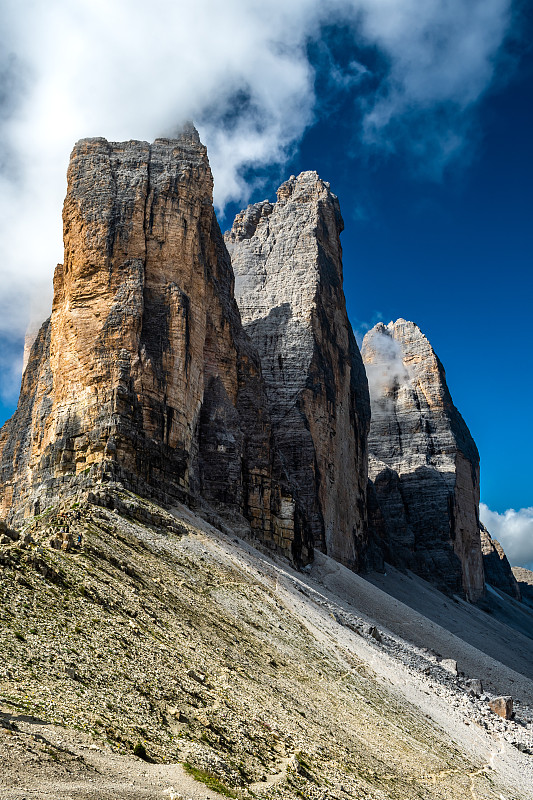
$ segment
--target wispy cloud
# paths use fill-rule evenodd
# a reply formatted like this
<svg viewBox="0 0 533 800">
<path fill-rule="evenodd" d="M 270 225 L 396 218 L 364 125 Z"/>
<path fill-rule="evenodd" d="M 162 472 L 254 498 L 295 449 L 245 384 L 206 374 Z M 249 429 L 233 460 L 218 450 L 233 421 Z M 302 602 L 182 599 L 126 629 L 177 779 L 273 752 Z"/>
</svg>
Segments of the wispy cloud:
<svg viewBox="0 0 533 800">
<path fill-rule="evenodd" d="M 507 0 L 488 0 L 466 3 L 461 0 L 427 0 L 423 3 L 413 0 L 369 0 L 367 12 L 363 19 L 363 29 L 371 42 L 388 55 L 391 64 L 388 74 L 373 97 L 363 99 L 367 109 L 363 121 L 363 138 L 368 144 L 384 145 L 391 148 L 408 146 L 415 149 L 420 161 L 437 173 L 463 148 L 471 119 L 468 112 L 486 89 L 494 75 L 496 55 L 510 21 L 511 5 Z"/>
<path fill-rule="evenodd" d="M 384 411 L 389 412 L 392 407 L 392 398 L 396 395 L 399 388 L 410 385 L 410 376 L 403 360 L 403 353 L 400 343 L 394 339 L 388 327 L 381 323 L 377 323 L 364 337 L 361 350 L 367 376 L 373 415 Z"/>
<path fill-rule="evenodd" d="M 113 140 L 170 135 L 184 120 L 194 118 L 208 147 L 215 180 L 215 199 L 221 209 L 229 200 L 247 201 L 251 189 L 243 180 L 244 169 L 284 162 L 319 115 L 335 109 L 335 104 L 323 103 L 319 92 L 349 94 L 352 101 L 354 135 L 369 148 L 406 148 L 425 164 L 432 159 L 439 168 L 463 148 L 469 110 L 491 83 L 498 53 L 508 28 L 511 0 L 424 0 L 270 0 L 269 4 L 238 0 L 154 1 L 55 0 L 3 0 L 0 13 L 0 257 L 2 292 L 0 299 L 0 335 L 22 333 L 32 304 L 35 316 L 44 317 L 50 303 L 51 271 L 62 258 L 60 214 L 69 152 L 78 137 L 101 135 Z M 319 68 L 330 72 L 330 80 L 319 82 L 310 51 L 323 40 L 324 29 L 343 30 L 343 60 L 328 54 Z M 365 58 L 367 53 L 379 54 L 379 59 Z"/>
<path fill-rule="evenodd" d="M 0 405 L 5 404 L 8 406 L 15 401 L 19 393 L 23 356 L 17 338 L 11 339 L 3 336 L 0 340 Z"/>
<path fill-rule="evenodd" d="M 506 554 L 511 565 L 524 567 L 533 570 L 533 507 L 518 510 L 508 509 L 503 514 L 493 511 L 485 504 L 480 503 L 480 518 L 489 531 L 492 537 L 500 542 Z"/>
</svg>

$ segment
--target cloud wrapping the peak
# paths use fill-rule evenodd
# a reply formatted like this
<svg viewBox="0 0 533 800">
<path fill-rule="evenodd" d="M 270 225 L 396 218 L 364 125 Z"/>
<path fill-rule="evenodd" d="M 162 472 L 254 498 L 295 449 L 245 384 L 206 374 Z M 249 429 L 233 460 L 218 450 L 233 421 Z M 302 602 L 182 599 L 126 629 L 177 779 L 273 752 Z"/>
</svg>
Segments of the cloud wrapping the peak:
<svg viewBox="0 0 533 800">
<path fill-rule="evenodd" d="M 533 571 L 533 507 L 523 508 L 519 510 L 509 509 L 502 514 L 491 510 L 486 504 L 480 502 L 480 519 L 489 531 L 492 538 L 500 542 L 511 565 L 516 566 L 522 566 Z"/>
<path fill-rule="evenodd" d="M 245 169 L 284 162 L 325 107 L 316 70 L 329 69 L 328 92 L 351 92 L 354 138 L 364 145 L 392 151 L 401 142 L 426 163 L 430 154 L 440 169 L 464 144 L 466 112 L 490 85 L 497 55 L 508 28 L 511 0 L 424 0 L 271 0 L 268 4 L 247 0 L 173 0 L 154 0 L 149 4 L 135 0 L 48 0 L 47 4 L 37 0 L 4 0 L 0 13 L 0 265 L 3 292 L 0 297 L 0 336 L 19 337 L 30 315 L 43 318 L 49 310 L 52 268 L 62 257 L 60 213 L 69 153 L 77 138 L 102 135 L 111 140 L 148 139 L 171 134 L 186 120 L 193 118 L 208 149 L 215 180 L 215 202 L 220 209 L 230 200 L 248 201 L 251 190 L 242 177 Z M 314 64 L 310 45 L 324 42 L 324 28 L 344 31 L 345 67 L 334 58 Z M 362 59 L 361 52 L 378 52 L 380 66 Z"/>
<path fill-rule="evenodd" d="M 386 326 L 379 324 L 364 336 L 362 348 L 362 354 L 365 365 L 373 414 L 388 413 L 393 409 L 393 398 L 401 387 L 406 387 L 410 385 L 410 376 L 408 370 L 403 361 L 403 352 L 400 344 L 388 331 Z"/>
</svg>

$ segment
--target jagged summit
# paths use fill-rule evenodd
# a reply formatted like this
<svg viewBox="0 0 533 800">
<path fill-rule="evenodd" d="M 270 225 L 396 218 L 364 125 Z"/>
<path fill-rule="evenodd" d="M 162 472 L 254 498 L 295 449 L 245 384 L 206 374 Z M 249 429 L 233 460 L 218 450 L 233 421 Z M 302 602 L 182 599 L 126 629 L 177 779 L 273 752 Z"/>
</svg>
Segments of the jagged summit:
<svg viewBox="0 0 533 800">
<path fill-rule="evenodd" d="M 359 568 L 364 563 L 367 543 L 366 496 L 366 438 L 369 421 L 369 401 L 365 372 L 347 315 L 342 284 L 342 251 L 339 238 L 343 225 L 338 199 L 314 171 L 292 176 L 278 190 L 276 203 L 265 202 L 252 205 L 236 216 L 233 228 L 224 235 L 235 274 L 235 293 L 243 323 L 260 355 L 274 427 L 275 440 L 289 473 L 293 476 L 314 543 L 343 562 Z"/>
<path fill-rule="evenodd" d="M 55 271 L 52 315 L 41 328 L 30 351 L 16 414 L 0 431 L 0 514 L 12 523 L 37 513 L 59 497 L 81 494 L 106 481 L 164 503 L 204 504 L 249 526 L 258 538 L 302 564 L 311 560 L 316 547 L 356 570 L 381 561 L 382 557 L 410 567 L 448 591 L 464 591 L 471 600 L 481 597 L 484 585 L 478 513 L 479 458 L 475 444 L 448 391 L 443 366 L 418 326 L 402 319 L 376 327 L 365 336 L 364 353 L 368 378 L 348 320 L 342 284 L 342 219 L 338 199 L 314 170 L 292 176 L 278 188 L 277 201 L 252 204 L 238 215 L 224 242 L 212 206 L 213 182 L 205 148 L 193 126 L 187 125 L 172 138 L 117 143 L 101 138 L 82 139 L 74 146 L 68 170 L 68 188 L 63 211 L 65 258 Z M 367 487 L 370 404 L 373 418 L 369 437 L 371 486 Z"/>
<path fill-rule="evenodd" d="M 140 140 L 132 139 L 124 141 L 110 141 L 103 137 L 84 137 L 78 140 L 74 145 L 73 152 L 83 147 L 85 144 L 90 145 L 99 143 L 114 150 L 134 146 L 145 146 L 149 148 L 160 145 L 168 145 L 183 148 L 190 146 L 194 149 L 200 149 L 207 153 L 207 148 L 202 144 L 198 130 L 192 122 L 188 121 L 175 128 L 170 136 L 162 136 L 158 137 L 151 143 L 145 140 Z"/>
<path fill-rule="evenodd" d="M 55 271 L 53 311 L 31 346 L 16 415 L 0 430 L 0 649 L 0 728 L 10 734 L 0 772 L 0 794 L 112 796 L 205 796 L 206 788 L 237 797 L 419 797 L 461 800 L 466 796 L 526 798 L 531 775 L 524 760 L 532 751 L 532 613 L 518 598 L 531 602 L 531 574 L 519 574 L 520 592 L 501 548 L 482 530 L 488 590 L 482 606 L 491 616 L 405 572 L 408 566 L 441 588 L 477 600 L 484 589 L 479 525 L 478 452 L 447 388 L 444 369 L 419 327 L 402 319 L 369 331 L 363 347 L 369 381 L 347 317 L 342 284 L 341 216 L 338 199 L 314 171 L 292 177 L 279 188 L 277 201 L 254 204 L 239 214 L 226 238 L 236 276 L 212 207 L 212 179 L 205 148 L 190 128 L 177 138 L 113 143 L 100 138 L 80 140 L 72 152 L 64 210 L 65 260 Z M 382 562 L 383 555 L 399 567 L 361 577 L 353 571 Z M 370 484 L 367 480 L 367 438 L 370 445 Z M 508 742 L 495 753 L 494 736 Z"/>
<path fill-rule="evenodd" d="M 25 373 L 18 410 L 0 434 L 0 508 L 11 517 L 36 513 L 60 493 L 73 492 L 100 480 L 115 480 L 141 494 L 158 496 L 162 500 L 203 498 L 243 513 L 259 536 L 299 558 L 294 529 L 294 502 L 271 445 L 271 430 L 258 357 L 242 327 L 233 295 L 233 272 L 212 207 L 212 177 L 205 148 L 189 128 L 177 139 L 158 139 L 152 144 L 134 141 L 113 143 L 100 138 L 80 140 L 73 149 L 68 172 L 68 188 L 63 210 L 65 261 L 55 269 L 53 312 L 34 344 Z"/>
<path fill-rule="evenodd" d="M 409 567 L 447 590 L 464 591 L 471 600 L 480 599 L 484 590 L 484 578 L 479 528 L 479 457 L 477 449 L 464 421 L 454 405 L 446 383 L 444 369 L 429 342 L 416 324 L 400 319 L 387 325 L 379 322 L 364 338 L 362 352 L 368 376 L 372 409 L 372 419 L 369 437 L 369 471 L 382 515 L 376 526 L 381 529 L 388 557 L 394 563 Z"/>
</svg>

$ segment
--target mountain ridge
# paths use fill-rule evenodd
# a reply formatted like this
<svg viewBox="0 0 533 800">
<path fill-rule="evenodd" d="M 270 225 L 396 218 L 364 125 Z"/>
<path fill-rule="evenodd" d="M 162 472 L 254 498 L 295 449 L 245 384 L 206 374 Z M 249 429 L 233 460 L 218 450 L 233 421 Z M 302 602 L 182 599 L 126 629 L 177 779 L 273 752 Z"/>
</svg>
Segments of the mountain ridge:
<svg viewBox="0 0 533 800">
<path fill-rule="evenodd" d="M 1 800 L 35 797 L 146 800 L 157 796 L 295 798 L 314 800 L 435 798 L 441 800 L 529 798 L 533 777 L 533 627 L 528 576 L 519 572 L 520 589 L 501 549 L 480 526 L 478 450 L 451 399 L 442 366 L 427 339 L 414 324 L 401 320 L 371 331 L 360 355 L 347 315 L 342 285 L 341 214 L 337 198 L 315 172 L 293 176 L 280 187 L 277 203 L 253 204 L 238 215 L 224 242 L 212 205 L 212 178 L 205 148 L 189 127 L 175 140 L 114 143 L 101 139 L 80 140 L 73 149 L 64 212 L 65 261 L 55 269 L 53 313 L 40 329 L 29 353 L 17 412 L 0 430 L 0 517 L 0 726 L 7 742 L 0 782 Z M 514 700 L 514 718 L 500 718 L 488 704 L 504 693 Z M 510 714 L 511 700 L 496 702 Z"/>
</svg>

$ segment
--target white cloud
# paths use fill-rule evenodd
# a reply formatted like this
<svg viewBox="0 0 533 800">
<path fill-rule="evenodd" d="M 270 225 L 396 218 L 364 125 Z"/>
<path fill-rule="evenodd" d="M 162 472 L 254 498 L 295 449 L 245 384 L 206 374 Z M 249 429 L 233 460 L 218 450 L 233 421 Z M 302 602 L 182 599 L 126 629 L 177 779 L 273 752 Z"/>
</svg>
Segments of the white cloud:
<svg viewBox="0 0 533 800">
<path fill-rule="evenodd" d="M 60 215 L 68 157 L 74 141 L 85 136 L 104 136 L 112 140 L 168 135 L 186 119 L 194 119 L 209 150 L 219 208 L 230 200 L 247 201 L 250 189 L 242 179 L 243 167 L 283 163 L 324 106 L 321 102 L 307 45 L 321 41 L 322 25 L 344 25 L 350 52 L 343 68 L 331 58 L 328 91 L 352 92 L 354 133 L 368 145 L 393 148 L 415 113 L 418 133 L 403 138 L 425 163 L 429 151 L 439 165 L 454 155 L 464 144 L 464 113 L 491 83 L 496 56 L 506 33 L 511 0 L 424 0 L 270 0 L 269 4 L 246 0 L 152 0 L 151 4 L 140 0 L 25 0 L 3 0 L 0 13 L 0 173 L 0 334 L 21 335 L 33 304 L 33 315 L 43 318 L 50 306 L 52 270 L 62 256 Z M 360 55 L 365 45 L 378 50 L 385 68 L 374 74 L 372 64 L 362 64 Z"/>
<path fill-rule="evenodd" d="M 502 514 L 492 511 L 486 504 L 480 503 L 480 518 L 490 533 L 492 538 L 498 540 L 503 548 L 511 565 L 524 567 L 533 570 L 533 507 L 525 508 L 519 510 L 509 509 Z"/>
<path fill-rule="evenodd" d="M 10 404 L 17 398 L 20 388 L 20 380 L 21 376 L 23 355 L 17 341 L 5 337 L 0 339 L 0 403 Z"/>
<path fill-rule="evenodd" d="M 377 415 L 381 411 L 389 411 L 393 408 L 391 398 L 395 396 L 399 388 L 410 385 L 410 377 L 403 360 L 403 353 L 399 342 L 395 340 L 386 326 L 380 322 L 370 331 L 364 337 L 361 350 L 367 376 L 373 413 Z"/>
</svg>

